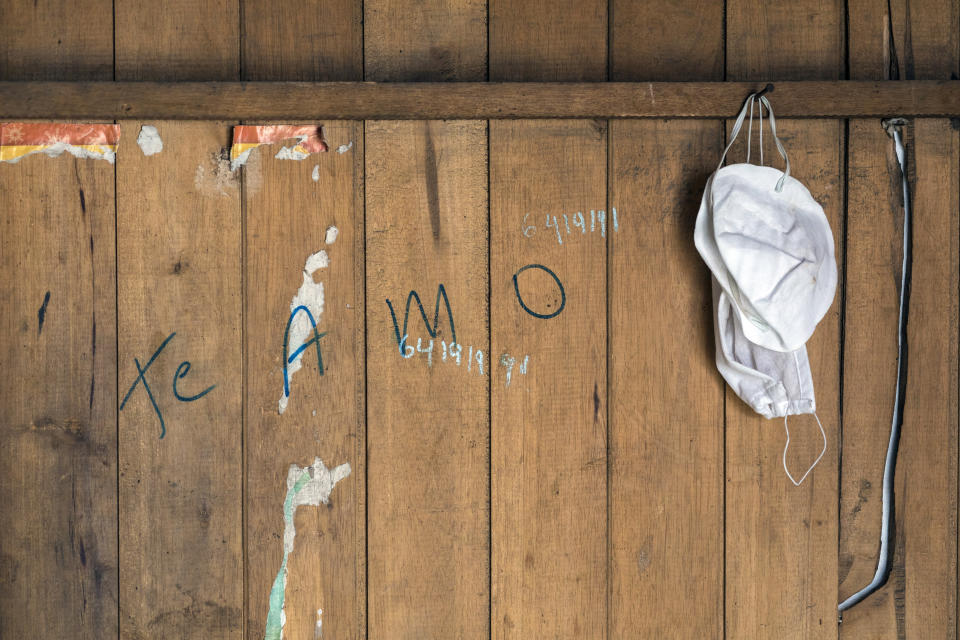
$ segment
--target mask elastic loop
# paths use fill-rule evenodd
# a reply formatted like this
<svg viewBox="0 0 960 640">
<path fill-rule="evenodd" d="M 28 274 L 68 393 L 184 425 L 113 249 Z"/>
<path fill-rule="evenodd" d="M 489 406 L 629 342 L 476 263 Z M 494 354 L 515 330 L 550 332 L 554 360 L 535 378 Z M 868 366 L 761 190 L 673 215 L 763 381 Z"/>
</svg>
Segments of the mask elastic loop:
<svg viewBox="0 0 960 640">
<path fill-rule="evenodd" d="M 750 106 L 748 128 L 748 135 L 747 146 L 746 163 L 750 164 L 750 159 L 752 143 L 752 127 L 754 112 L 754 100 L 751 96 L 750 102 Z M 762 119 L 761 121 L 761 132 L 762 130 Z"/>
<path fill-rule="evenodd" d="M 799 480 L 798 482 L 788 469 L 786 458 L 790 443 L 790 434 L 787 420 L 789 416 L 784 416 L 784 425 L 786 433 L 786 441 L 782 457 L 782 464 L 787 476 L 795 486 L 800 486 L 820 461 L 826 452 L 827 446 L 827 440 L 825 431 L 815 411 L 813 414 L 816 420 L 823 439 L 823 448 L 818 456 Z"/>
<path fill-rule="evenodd" d="M 750 94 L 746 100 L 731 131 L 731 135 L 730 140 L 722 155 L 718 165 L 718 169 L 723 166 L 726 156 L 736 139 L 739 133 L 747 113 L 748 108 L 752 103 L 756 94 Z"/>
<path fill-rule="evenodd" d="M 777 148 L 785 163 L 785 171 L 777 183 L 775 190 L 781 193 L 785 179 L 790 175 L 790 162 L 786 152 L 776 132 L 776 127 L 774 113 L 771 105 L 765 96 L 760 96 L 760 103 L 767 108 L 769 115 L 770 128 Z"/>
<path fill-rule="evenodd" d="M 758 121 L 759 137 L 759 144 L 760 166 L 764 166 L 763 149 L 763 104 L 762 99 L 758 101 L 759 113 Z"/>
</svg>

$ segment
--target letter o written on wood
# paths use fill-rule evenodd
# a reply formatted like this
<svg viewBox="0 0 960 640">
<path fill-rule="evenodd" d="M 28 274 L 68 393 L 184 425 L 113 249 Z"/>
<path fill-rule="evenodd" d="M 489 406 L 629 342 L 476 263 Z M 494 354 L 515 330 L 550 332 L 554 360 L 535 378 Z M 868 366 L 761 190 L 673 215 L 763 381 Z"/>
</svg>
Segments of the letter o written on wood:
<svg viewBox="0 0 960 640">
<path fill-rule="evenodd" d="M 560 280 L 554 272 L 547 267 L 539 264 L 529 264 L 518 270 L 513 276 L 513 282 L 516 295 L 519 303 L 524 310 L 529 314 L 535 317 L 543 319 L 549 319 L 557 316 L 564 310 L 566 301 L 564 288 Z M 555 282 L 560 292 L 561 300 L 559 307 L 554 312 L 547 314 L 542 314 L 533 310 L 526 305 L 520 293 L 518 283 L 518 275 L 529 269 L 538 269 L 547 273 Z"/>
</svg>

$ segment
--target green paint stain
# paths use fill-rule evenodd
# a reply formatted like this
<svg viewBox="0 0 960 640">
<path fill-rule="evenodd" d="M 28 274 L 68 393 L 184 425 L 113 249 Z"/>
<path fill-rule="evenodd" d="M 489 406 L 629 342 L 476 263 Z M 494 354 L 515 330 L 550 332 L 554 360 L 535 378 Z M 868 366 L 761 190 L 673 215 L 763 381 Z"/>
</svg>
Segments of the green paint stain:
<svg viewBox="0 0 960 640">
<path fill-rule="evenodd" d="M 285 597 L 288 552 L 284 546 L 284 551 L 282 563 L 271 589 L 269 600 L 270 604 L 265 631 L 265 640 L 282 640 L 283 630 L 283 612 Z M 285 498 L 283 509 L 285 528 L 293 526 L 293 519 L 295 508 L 295 497 L 311 479 L 308 471 L 304 470 L 298 478 L 293 487 L 289 489 Z"/>
</svg>

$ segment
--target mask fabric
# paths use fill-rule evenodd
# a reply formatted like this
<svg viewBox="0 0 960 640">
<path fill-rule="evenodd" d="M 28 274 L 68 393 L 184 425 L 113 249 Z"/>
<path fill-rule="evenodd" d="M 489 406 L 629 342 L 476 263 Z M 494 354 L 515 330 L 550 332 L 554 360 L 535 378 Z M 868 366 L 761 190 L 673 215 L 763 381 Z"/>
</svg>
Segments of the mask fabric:
<svg viewBox="0 0 960 640">
<path fill-rule="evenodd" d="M 801 484 L 826 451 L 826 436 L 818 417 L 817 422 L 823 438 L 823 450 L 798 482 L 790 472 L 785 461 L 790 439 L 787 416 L 816 412 L 814 386 L 805 344 L 833 302 L 837 281 L 833 237 L 822 209 L 800 182 L 789 176 L 789 161 L 776 133 L 774 115 L 766 97 L 760 97 L 761 108 L 768 109 L 771 131 L 787 170 L 782 173 L 770 167 L 741 164 L 722 166 L 708 179 L 696 224 L 695 245 L 712 273 L 717 368 L 729 386 L 751 408 L 768 419 L 783 417 L 787 440 L 783 455 L 784 470 L 795 485 Z M 754 95 L 750 95 L 733 128 L 730 145 L 736 139 Z"/>
</svg>

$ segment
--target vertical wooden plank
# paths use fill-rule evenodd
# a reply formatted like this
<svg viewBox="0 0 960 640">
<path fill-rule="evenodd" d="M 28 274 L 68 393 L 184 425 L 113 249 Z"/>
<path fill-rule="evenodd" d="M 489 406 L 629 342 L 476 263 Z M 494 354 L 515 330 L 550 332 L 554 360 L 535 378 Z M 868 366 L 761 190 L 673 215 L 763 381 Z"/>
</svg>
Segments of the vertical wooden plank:
<svg viewBox="0 0 960 640">
<path fill-rule="evenodd" d="M 111 0 L 47 0 L 39 1 L 20 0 L 0 3 L 0 80 L 113 80 L 113 5 Z"/>
<path fill-rule="evenodd" d="M 956 328 L 957 324 L 957 133 L 946 121 L 923 120 L 905 128 L 914 217 L 914 261 L 909 338 L 909 381 L 895 486 L 896 520 L 892 577 L 883 589 L 846 613 L 840 629 L 842 638 L 879 637 L 955 637 L 957 630 L 956 564 L 957 446 Z M 844 386 L 844 451 L 842 456 L 840 526 L 840 599 L 846 598 L 870 582 L 876 569 L 882 502 L 882 474 L 893 408 L 896 366 L 899 285 L 902 259 L 902 196 L 899 167 L 892 142 L 876 119 L 849 121 L 848 270 L 844 369 L 858 381 Z M 921 0 L 868 3 L 858 0 L 849 9 L 850 78 L 855 79 L 951 79 L 960 72 L 960 7 L 953 1 Z"/>
<path fill-rule="evenodd" d="M 136 145 L 121 146 L 117 168 L 118 210 L 118 273 L 120 505 L 120 575 L 121 637 L 240 638 L 243 630 L 242 459 L 242 297 L 240 192 L 236 175 L 230 172 L 227 159 L 231 122 L 155 123 L 164 144 L 162 153 L 146 157 Z M 239 78 L 239 8 L 236 0 L 219 0 L 201 5 L 171 0 L 148 4 L 119 0 L 116 4 L 116 77 L 121 80 L 234 80 Z M 135 141 L 143 122 L 122 122 L 124 139 Z M 151 394 L 139 378 L 135 358 L 139 361 Z M 161 439 L 160 414 L 167 428 Z"/>
<path fill-rule="evenodd" d="M 556 637 L 606 638 L 608 598 L 607 475 L 606 239 L 595 225 L 592 233 L 571 236 L 561 245 L 566 229 L 563 214 L 607 210 L 607 122 L 594 121 L 532 122 L 494 120 L 490 123 L 491 271 L 491 325 L 493 354 L 524 362 L 529 355 L 528 373 L 515 376 L 509 388 L 498 378 L 491 387 L 492 525 L 492 631 L 495 638 Z M 607 79 L 607 3 L 602 0 L 574 3 L 517 3 L 490 1 L 490 79 L 500 81 L 601 81 Z M 519 274 L 515 291 L 512 277 L 526 265 L 541 265 L 559 278 L 566 301 L 560 315 L 547 319 L 532 316 L 520 306 L 517 290 L 537 313 L 548 316 L 560 308 L 561 297 L 549 272 L 535 266 Z M 546 216 L 556 216 L 556 225 L 545 227 Z"/>
<path fill-rule="evenodd" d="M 322 125 L 331 152 L 299 163 L 275 160 L 276 147 L 255 150 L 242 171 L 245 227 L 244 301 L 245 412 L 245 531 L 247 638 L 264 638 L 272 588 L 282 562 L 285 524 L 283 510 L 289 465 L 308 466 L 319 456 L 330 469 L 348 462 L 352 473 L 336 485 L 326 508 L 301 508 L 294 513 L 295 540 L 287 565 L 284 638 L 313 638 L 319 625 L 324 638 L 365 638 L 365 480 L 364 403 L 363 125 L 358 122 L 335 122 Z M 353 2 L 312 3 L 294 0 L 278 3 L 243 2 L 243 77 L 252 80 L 362 80 L 362 4 Z M 283 340 L 291 303 L 302 282 L 305 260 L 323 249 L 330 263 L 314 277 L 324 285 L 325 307 L 318 321 L 324 370 L 321 377 L 311 348 L 302 368 L 291 380 L 291 395 L 283 415 L 277 409 L 283 386 Z"/>
<path fill-rule="evenodd" d="M 515 375 L 509 388 L 499 376 L 493 381 L 492 396 L 493 478 L 493 626 L 495 638 L 557 637 L 606 638 L 607 606 L 606 234 L 614 233 L 610 211 L 605 228 L 591 222 L 591 211 L 606 211 L 606 122 L 587 121 L 563 122 L 491 121 L 491 301 L 492 349 L 498 360 L 505 353 L 521 362 L 529 355 L 527 374 Z M 577 211 L 585 216 L 585 232 L 573 225 Z M 543 265 L 520 273 L 514 285 L 514 275 L 527 265 Z M 531 311 L 550 318 L 535 317 L 521 306 L 521 298 Z"/>
<path fill-rule="evenodd" d="M 612 125 L 611 207 L 617 207 L 620 229 L 610 237 L 610 441 L 611 637 L 723 637 L 723 474 L 724 386 L 715 367 L 710 277 L 690 243 L 702 189 L 722 151 L 722 125 L 714 121 L 615 121 Z"/>
<path fill-rule="evenodd" d="M 239 196 L 236 178 L 230 175 L 223 159 L 230 132 L 227 123 L 155 123 L 165 144 L 162 153 L 146 158 L 135 144 L 122 147 L 118 159 L 118 261 L 119 323 L 121 637 L 239 638 L 242 624 L 241 473 L 241 297 Z M 123 122 L 123 138 L 136 139 L 141 122 Z M 138 360 L 150 390 L 138 379 Z"/>
<path fill-rule="evenodd" d="M 242 41 L 243 50 L 242 79 L 270 81 L 336 81 L 359 80 L 363 79 L 363 54 L 362 3 L 346 0 L 330 0 L 320 3 L 309 0 L 285 0 L 278 2 L 242 1 Z"/>
<path fill-rule="evenodd" d="M 488 333 L 487 196 L 486 125 L 477 121 L 366 123 L 366 174 L 368 445 L 368 491 L 369 637 L 483 638 L 488 636 L 489 568 L 488 384 L 493 371 Z M 425 312 L 421 317 L 417 301 L 407 302 L 416 290 Z M 454 360 L 452 342 L 461 346 L 462 355 Z"/>
<path fill-rule="evenodd" d="M 801 0 L 787 4 L 755 0 L 729 0 L 726 4 L 726 28 L 727 40 L 726 59 L 727 79 L 739 81 L 758 80 L 837 80 L 844 78 L 845 68 L 844 52 L 845 40 L 845 4 L 837 0 Z"/>
<path fill-rule="evenodd" d="M 364 624 L 364 552 L 363 343 L 362 124 L 339 121 L 323 128 L 332 152 L 297 162 L 275 160 L 269 147 L 254 151 L 244 169 L 245 223 L 245 347 L 247 388 L 245 393 L 246 491 L 247 638 L 263 638 L 272 588 L 282 561 L 287 470 L 292 463 L 304 468 L 319 456 L 330 469 L 347 462 L 352 474 L 337 484 L 326 507 L 304 507 L 294 512 L 295 538 L 287 566 L 284 638 L 313 638 L 320 609 L 323 637 L 354 638 L 362 635 Z M 330 265 L 310 275 L 324 286 L 323 313 L 315 319 L 321 332 L 322 376 L 311 348 L 302 359 L 303 368 L 291 377 L 287 407 L 281 415 L 277 406 L 283 391 L 283 349 L 286 324 L 303 279 L 307 258 L 323 249 Z M 333 150 L 350 142 L 351 150 L 341 154 Z"/>
<path fill-rule="evenodd" d="M 728 388 L 726 404 L 726 633 L 728 637 L 833 638 L 837 637 L 837 506 L 838 502 L 840 313 L 843 290 L 839 285 L 834 303 L 807 344 L 819 417 L 827 434 L 827 452 L 801 487 L 794 487 L 782 469 L 781 459 L 786 437 L 782 421 L 766 420 L 756 414 Z M 837 2 L 806 1 L 779 6 L 757 0 L 736 0 L 727 4 L 727 79 L 734 80 L 789 79 L 839 79 L 844 73 L 844 4 Z M 777 121 L 778 131 L 791 158 L 792 175 L 802 182 L 824 209 L 834 235 L 838 267 L 843 266 L 843 155 L 843 125 L 836 121 Z M 791 469 L 806 468 L 818 455 L 823 442 L 812 415 L 790 418 L 790 447 L 786 460 Z M 780 161 L 766 134 L 765 160 L 778 166 Z M 729 162 L 744 161 L 746 140 L 740 141 Z M 770 97 L 775 110 L 778 102 L 775 93 Z M 752 161 L 758 162 L 755 147 Z"/>
<path fill-rule="evenodd" d="M 365 79 L 372 81 L 481 81 L 486 79 L 487 55 L 487 3 L 483 0 L 374 0 L 363 2 L 364 22 Z"/>
<path fill-rule="evenodd" d="M 36 156 L 0 166 L 0 189 L 4 204 L 0 211 L 0 364 L 0 404 L 5 414 L 0 436 L 0 517 L 5 527 L 0 539 L 0 637 L 66 637 L 93 639 L 117 634 L 116 428 L 115 217 L 113 167 L 104 161 Z M 0 4 L 0 80 L 108 80 L 112 78 L 112 4 L 101 0 L 8 3 Z"/>
<path fill-rule="evenodd" d="M 489 384 L 488 265 L 487 126 L 483 121 L 448 121 L 440 122 L 367 122 L 365 133 L 366 217 L 367 383 L 368 625 L 370 637 L 432 637 L 483 638 L 489 636 Z M 366 80 L 382 81 L 485 80 L 486 63 L 486 2 L 474 0 L 441 3 L 400 0 L 366 1 L 364 40 Z M 461 359 L 443 358 L 443 346 L 456 341 L 462 349 Z M 422 302 L 424 316 L 408 297 L 414 290 Z M 483 376 L 477 368 L 477 351 L 484 353 Z M 416 351 L 418 339 L 423 350 L 434 344 L 430 355 Z M 438 288 L 441 284 L 449 301 L 449 313 Z M 400 348 L 405 324 L 410 335 Z"/>
<path fill-rule="evenodd" d="M 664 3 L 633 2 L 628 0 L 610 0 L 610 80 L 617 81 L 709 81 L 723 79 L 724 4 L 710 0 L 687 0 Z"/>
<path fill-rule="evenodd" d="M 602 81 L 607 79 L 608 9 L 606 0 L 567 0 L 547 2 L 540 0 L 517 2 L 506 0 L 491 0 L 489 4 L 490 27 L 489 44 L 489 76 L 491 81 Z"/>
<path fill-rule="evenodd" d="M 0 212 L 0 302 L 3 339 L 0 343 L 0 405 L 4 410 L 4 425 L 0 433 L 0 516 L 5 524 L 0 540 L 0 637 L 64 637 L 94 639 L 116 634 L 117 615 L 115 287 L 113 167 L 103 160 L 53 159 L 38 155 L 0 166 L 0 187 L 5 203 Z"/>
<path fill-rule="evenodd" d="M 714 171 L 723 147 L 723 125 L 717 121 L 614 121 L 611 125 L 610 206 L 618 209 L 622 229 L 610 237 L 609 327 L 610 421 L 610 637 L 723 637 L 724 543 L 724 386 L 715 366 L 709 273 L 692 247 L 693 228 L 706 178 Z M 723 80 L 723 3 L 691 0 L 663 5 L 614 1 L 611 8 L 611 78 L 617 80 Z"/>
<path fill-rule="evenodd" d="M 202 4 L 181 0 L 159 0 L 151 2 L 139 2 L 135 0 L 115 0 L 116 80 L 188 81 L 239 80 L 239 0 L 205 0 Z"/>
</svg>

